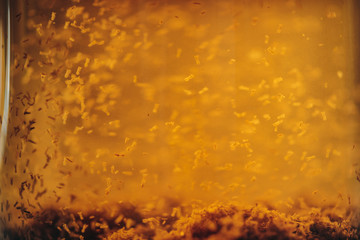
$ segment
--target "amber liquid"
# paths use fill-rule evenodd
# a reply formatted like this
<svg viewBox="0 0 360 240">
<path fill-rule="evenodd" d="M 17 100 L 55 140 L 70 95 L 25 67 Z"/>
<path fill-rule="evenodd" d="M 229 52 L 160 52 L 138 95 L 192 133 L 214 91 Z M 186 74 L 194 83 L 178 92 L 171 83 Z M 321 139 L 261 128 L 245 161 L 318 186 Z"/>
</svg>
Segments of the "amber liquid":
<svg viewBox="0 0 360 240">
<path fill-rule="evenodd" d="M 354 57 L 352 52 L 350 2 L 336 1 L 102 1 L 86 2 L 73 0 L 65 2 L 51 1 L 25 1 L 13 5 L 14 19 L 11 106 L 6 150 L 1 169 L 1 220 L 6 234 L 14 237 L 19 228 L 23 238 L 56 239 L 100 239 L 120 231 L 134 231 L 146 238 L 167 239 L 163 230 L 177 236 L 207 237 L 212 234 L 198 235 L 174 230 L 183 219 L 191 218 L 191 213 L 213 206 L 251 206 L 258 204 L 288 215 L 310 216 L 309 212 L 315 209 L 323 217 L 336 216 L 355 228 L 359 200 L 356 155 L 358 151 L 356 133 L 358 112 L 354 95 Z M 150 235 L 142 234 L 140 225 L 152 230 Z"/>
</svg>

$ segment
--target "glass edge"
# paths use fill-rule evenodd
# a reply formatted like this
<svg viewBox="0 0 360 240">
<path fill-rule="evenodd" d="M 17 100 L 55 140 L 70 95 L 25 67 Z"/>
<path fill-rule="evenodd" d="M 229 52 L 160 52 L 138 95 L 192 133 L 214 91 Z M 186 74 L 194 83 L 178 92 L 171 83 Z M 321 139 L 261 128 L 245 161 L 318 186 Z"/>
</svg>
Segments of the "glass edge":
<svg viewBox="0 0 360 240">
<path fill-rule="evenodd" d="M 10 24 L 10 0 L 0 0 L 1 8 L 0 31 L 1 29 L 1 48 L 0 52 L 1 58 L 0 63 L 1 67 L 0 101 L 1 106 L 0 108 L 1 112 L 0 113 L 2 122 L 0 132 L 0 169 L 2 168 L 3 162 L 3 157 L 5 148 L 7 132 L 9 111 L 10 89 L 10 29 L 11 31 Z"/>
</svg>

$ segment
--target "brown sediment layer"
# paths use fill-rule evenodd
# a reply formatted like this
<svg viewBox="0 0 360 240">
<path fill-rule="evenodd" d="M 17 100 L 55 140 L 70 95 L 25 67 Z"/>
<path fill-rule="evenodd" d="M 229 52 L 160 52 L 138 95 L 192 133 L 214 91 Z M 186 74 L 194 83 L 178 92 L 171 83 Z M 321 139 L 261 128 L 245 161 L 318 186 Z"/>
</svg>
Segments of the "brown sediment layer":
<svg viewBox="0 0 360 240">
<path fill-rule="evenodd" d="M 346 220 L 340 217 L 326 214 L 313 210 L 305 216 L 288 216 L 275 210 L 270 210 L 264 207 L 258 206 L 243 208 L 231 205 L 214 205 L 201 209 L 194 209 L 190 215 L 181 217 L 180 214 L 144 216 L 133 206 L 129 204 L 122 204 L 114 208 L 117 209 L 111 212 L 103 210 L 85 213 L 64 209 L 63 210 L 47 209 L 35 216 L 33 223 L 20 231 L 6 230 L 4 235 L 10 239 L 89 239 L 127 240 L 136 239 L 171 240 L 190 239 L 282 239 L 309 239 L 313 240 L 342 239 L 355 240 L 360 239 L 360 228 L 353 226 Z"/>
</svg>

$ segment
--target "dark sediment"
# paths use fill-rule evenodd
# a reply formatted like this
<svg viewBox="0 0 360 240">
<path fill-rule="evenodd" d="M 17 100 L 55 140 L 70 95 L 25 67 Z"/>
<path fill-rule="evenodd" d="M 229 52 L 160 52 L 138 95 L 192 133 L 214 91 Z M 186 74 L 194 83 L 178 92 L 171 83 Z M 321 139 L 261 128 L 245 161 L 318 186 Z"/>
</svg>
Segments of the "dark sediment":
<svg viewBox="0 0 360 240">
<path fill-rule="evenodd" d="M 113 240 L 152 239 L 156 240 L 205 239 L 213 240 L 220 239 L 236 239 L 240 240 L 253 239 L 263 240 L 277 239 L 281 240 L 294 239 L 326 240 L 330 239 L 345 240 L 359 240 L 360 228 L 353 226 L 347 221 L 341 218 L 315 212 L 311 212 L 306 216 L 287 216 L 276 211 L 257 206 L 250 208 L 240 208 L 235 206 L 213 205 L 207 208 L 194 210 L 189 216 L 178 216 L 178 214 L 166 215 L 143 216 L 135 207 L 129 204 L 113 207 L 112 211 L 100 210 L 86 213 L 81 213 L 67 209 L 60 210 L 54 209 L 47 209 L 35 216 L 31 224 L 19 230 L 5 230 L 5 239 L 31 240 L 54 239 L 83 239 L 96 240 L 104 239 Z"/>
</svg>

